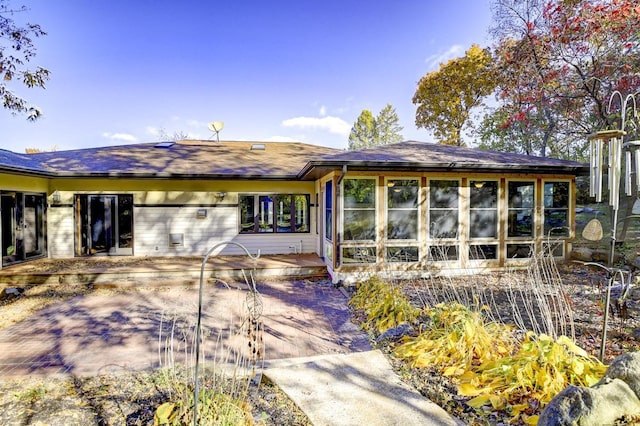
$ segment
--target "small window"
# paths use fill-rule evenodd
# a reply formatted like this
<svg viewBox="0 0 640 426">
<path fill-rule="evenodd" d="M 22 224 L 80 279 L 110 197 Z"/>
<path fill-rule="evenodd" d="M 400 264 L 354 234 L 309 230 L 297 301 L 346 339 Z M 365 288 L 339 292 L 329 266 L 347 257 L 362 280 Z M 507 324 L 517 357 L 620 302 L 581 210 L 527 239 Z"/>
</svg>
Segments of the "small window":
<svg viewBox="0 0 640 426">
<path fill-rule="evenodd" d="M 419 252 L 418 247 L 386 247 L 386 260 L 393 263 L 397 262 L 408 263 L 415 263 L 419 261 Z"/>
<path fill-rule="evenodd" d="M 372 246 L 364 246 L 362 247 L 344 247 L 342 250 L 342 260 L 343 264 L 348 264 L 352 263 L 363 264 L 376 263 L 376 248 Z"/>
<path fill-rule="evenodd" d="M 469 260 L 496 260 L 498 257 L 498 248 L 497 244 L 474 244 L 469 247 Z"/>
<path fill-rule="evenodd" d="M 429 252 L 430 260 L 435 262 L 442 261 L 453 261 L 458 260 L 458 245 L 438 245 L 436 246 L 431 246 Z"/>
<path fill-rule="evenodd" d="M 533 253 L 533 244 L 507 244 L 507 258 L 513 259 L 530 258 Z"/>
</svg>

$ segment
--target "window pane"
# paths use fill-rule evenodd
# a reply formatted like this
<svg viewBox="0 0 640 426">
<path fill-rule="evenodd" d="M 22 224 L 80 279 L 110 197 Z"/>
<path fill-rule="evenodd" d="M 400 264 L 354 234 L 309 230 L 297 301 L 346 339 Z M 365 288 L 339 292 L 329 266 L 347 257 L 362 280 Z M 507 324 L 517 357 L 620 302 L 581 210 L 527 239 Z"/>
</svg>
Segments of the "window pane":
<svg viewBox="0 0 640 426">
<path fill-rule="evenodd" d="M 375 247 L 344 247 L 342 251 L 342 262 L 346 264 L 349 263 L 376 263 L 376 251 Z"/>
<path fill-rule="evenodd" d="M 388 202 L 388 208 L 417 208 L 418 204 L 418 180 L 390 180 L 387 182 Z"/>
<path fill-rule="evenodd" d="M 387 247 L 386 258 L 388 262 L 418 262 L 419 258 L 418 251 L 418 247 Z"/>
<path fill-rule="evenodd" d="M 470 238 L 497 238 L 497 210 L 472 210 L 470 213 Z"/>
<path fill-rule="evenodd" d="M 255 216 L 254 196 L 252 195 L 250 196 L 244 195 L 240 197 L 240 218 L 241 226 L 240 233 L 248 233 L 255 232 Z"/>
<path fill-rule="evenodd" d="M 291 232 L 291 205 L 292 195 L 276 195 L 277 217 L 276 215 L 277 223 L 277 232 Z"/>
<path fill-rule="evenodd" d="M 458 210 L 437 210 L 435 211 L 431 211 L 430 224 L 430 238 L 456 238 L 458 229 Z"/>
<path fill-rule="evenodd" d="M 410 239 L 414 240 L 418 238 L 418 212 L 415 210 L 388 210 L 387 239 Z"/>
<path fill-rule="evenodd" d="M 430 183 L 430 208 L 458 208 L 458 181 L 438 180 L 432 180 Z"/>
<path fill-rule="evenodd" d="M 333 230 L 332 225 L 333 214 L 332 207 L 333 202 L 332 193 L 332 181 L 327 181 L 325 185 L 325 221 L 324 236 L 326 240 L 332 241 L 332 234 Z"/>
<path fill-rule="evenodd" d="M 310 227 L 309 220 L 309 195 L 295 195 L 295 232 L 309 232 Z"/>
<path fill-rule="evenodd" d="M 545 217 L 544 227 L 545 237 L 551 231 L 551 235 L 560 236 L 568 236 L 569 230 L 567 229 L 568 223 L 568 209 L 545 209 L 544 215 Z"/>
<path fill-rule="evenodd" d="M 534 182 L 508 182 L 509 208 L 534 208 Z"/>
<path fill-rule="evenodd" d="M 544 208 L 568 208 L 569 202 L 569 182 L 553 182 L 551 183 L 545 183 L 544 188 Z"/>
<path fill-rule="evenodd" d="M 271 196 L 259 196 L 259 232 L 274 232 L 274 222 L 273 218 L 274 211 L 273 200 Z"/>
<path fill-rule="evenodd" d="M 470 208 L 497 208 L 498 183 L 494 181 L 470 181 Z"/>
<path fill-rule="evenodd" d="M 508 237 L 516 237 L 533 236 L 533 226 L 532 209 L 509 209 L 509 226 Z"/>
<path fill-rule="evenodd" d="M 376 179 L 344 179 L 344 208 L 375 208 L 375 189 Z"/>
<path fill-rule="evenodd" d="M 375 211 L 367 210 L 346 210 L 344 213 L 344 240 L 375 240 L 376 232 Z"/>
<path fill-rule="evenodd" d="M 485 245 L 471 245 L 469 248 L 469 260 L 482 260 L 497 259 L 497 250 L 498 246 L 494 244 L 489 244 Z"/>
<path fill-rule="evenodd" d="M 119 248 L 133 248 L 133 195 L 118 195 L 118 229 L 119 233 L 118 238 L 118 242 Z"/>
<path fill-rule="evenodd" d="M 458 247 L 451 245 L 440 245 L 438 246 L 431 246 L 429 252 L 431 261 L 445 261 L 458 260 Z"/>
<path fill-rule="evenodd" d="M 507 258 L 529 258 L 532 253 L 532 245 L 528 244 L 507 244 Z"/>
</svg>

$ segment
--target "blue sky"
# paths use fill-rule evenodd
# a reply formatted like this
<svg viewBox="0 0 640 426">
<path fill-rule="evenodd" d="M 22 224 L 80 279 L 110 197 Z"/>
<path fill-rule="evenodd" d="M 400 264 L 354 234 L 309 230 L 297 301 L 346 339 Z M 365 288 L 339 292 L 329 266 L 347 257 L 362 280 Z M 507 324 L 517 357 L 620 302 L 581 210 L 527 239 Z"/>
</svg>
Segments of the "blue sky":
<svg viewBox="0 0 640 426">
<path fill-rule="evenodd" d="M 440 62 L 463 55 L 472 43 L 487 46 L 490 20 L 489 0 L 407 0 L 351 1 L 347 0 L 287 1 L 43 0 L 11 0 L 12 4 L 29 6 L 31 11 L 14 18 L 40 24 L 49 35 L 37 40 L 38 54 L 32 63 L 52 71 L 46 90 L 12 87 L 17 93 L 42 109 L 43 117 L 34 123 L 0 109 L 0 147 L 21 153 L 28 147 L 59 150 L 158 141 L 158 130 L 187 133 L 194 138 L 211 139 L 207 124 L 214 120 L 225 121 L 220 140 L 298 141 L 346 149 L 349 130 L 364 108 L 376 114 L 389 102 L 397 109 L 405 139 L 432 141 L 428 131 L 414 127 L 415 107 L 411 101 L 418 81 L 425 73 L 437 69 Z"/>
</svg>

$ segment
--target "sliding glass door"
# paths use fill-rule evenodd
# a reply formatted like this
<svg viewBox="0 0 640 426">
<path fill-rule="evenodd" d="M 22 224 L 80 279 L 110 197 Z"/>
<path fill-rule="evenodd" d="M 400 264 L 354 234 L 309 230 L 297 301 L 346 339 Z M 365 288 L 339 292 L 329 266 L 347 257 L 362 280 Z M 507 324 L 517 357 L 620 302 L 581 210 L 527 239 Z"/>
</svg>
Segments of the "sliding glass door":
<svg viewBox="0 0 640 426">
<path fill-rule="evenodd" d="M 132 195 L 122 194 L 118 195 L 76 195 L 76 211 L 77 215 L 76 234 L 76 255 L 94 255 L 98 254 L 121 255 L 133 255 L 133 199 Z"/>
</svg>

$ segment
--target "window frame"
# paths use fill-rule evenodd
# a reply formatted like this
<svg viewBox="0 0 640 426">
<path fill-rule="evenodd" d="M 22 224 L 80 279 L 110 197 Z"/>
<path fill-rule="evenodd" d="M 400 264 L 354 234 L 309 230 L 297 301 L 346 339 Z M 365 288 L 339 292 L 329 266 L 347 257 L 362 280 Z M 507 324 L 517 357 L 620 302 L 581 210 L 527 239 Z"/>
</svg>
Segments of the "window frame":
<svg viewBox="0 0 640 426">
<path fill-rule="evenodd" d="M 293 234 L 307 234 L 311 233 L 311 204 L 311 194 L 301 193 L 238 193 L 238 233 L 241 235 L 271 235 L 278 234 L 282 235 Z M 281 197 L 290 197 L 289 204 L 289 226 L 288 230 L 279 230 L 278 219 L 281 214 L 278 200 Z M 243 199 L 249 199 L 253 198 L 253 227 L 249 230 L 243 231 L 243 226 L 252 222 L 243 222 L 244 217 L 242 212 L 243 204 Z M 305 230 L 298 230 L 297 221 L 297 216 L 296 201 L 298 197 L 304 197 L 306 204 L 303 214 L 307 221 Z M 263 205 L 264 199 L 269 199 L 271 207 L 267 213 L 267 218 L 264 223 L 270 224 L 270 228 L 264 228 L 260 219 L 264 210 Z M 267 229 L 262 232 L 261 229 Z"/>
</svg>

